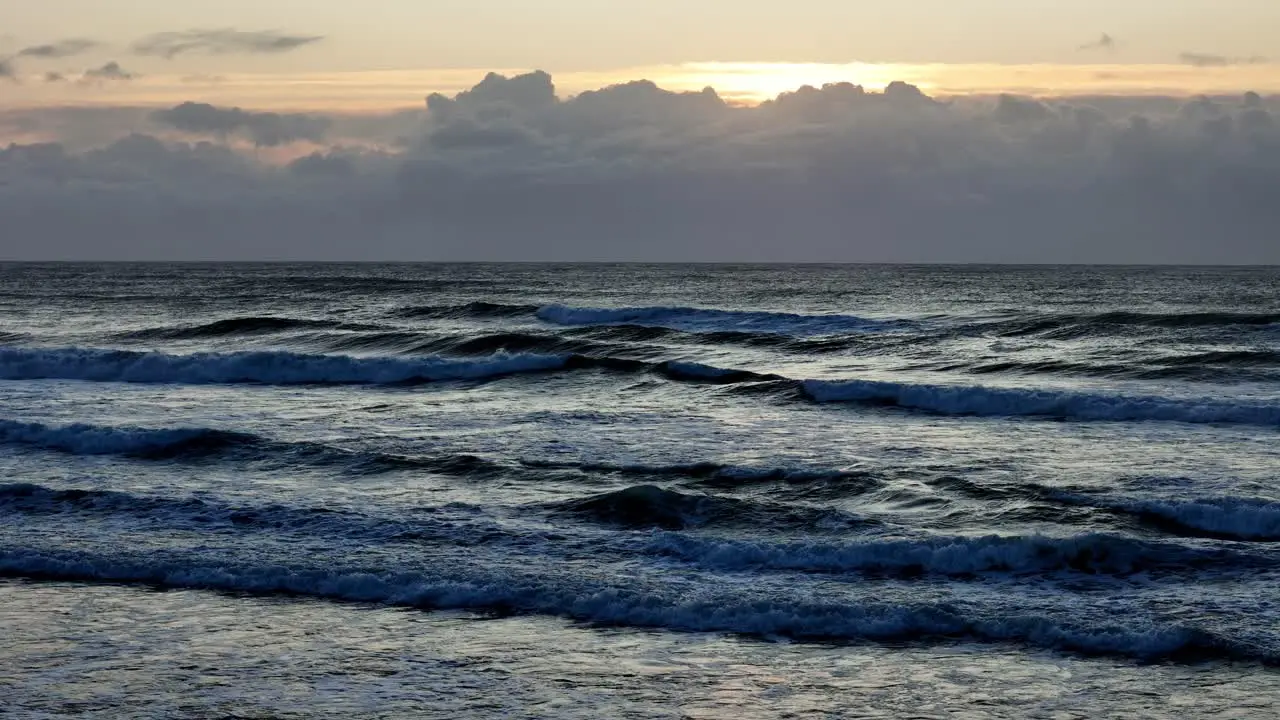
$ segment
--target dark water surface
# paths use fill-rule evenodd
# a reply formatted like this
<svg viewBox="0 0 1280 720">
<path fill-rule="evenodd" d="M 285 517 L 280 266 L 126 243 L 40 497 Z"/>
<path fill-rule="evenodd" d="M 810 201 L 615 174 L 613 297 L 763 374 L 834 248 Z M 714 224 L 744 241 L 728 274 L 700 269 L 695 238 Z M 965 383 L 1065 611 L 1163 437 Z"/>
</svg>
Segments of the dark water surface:
<svg viewBox="0 0 1280 720">
<path fill-rule="evenodd" d="M 156 265 L 0 265 L 0 688 L 17 716 L 192 717 L 1100 717 L 1280 717 L 1280 270 L 1199 268 L 532 265 Z"/>
</svg>

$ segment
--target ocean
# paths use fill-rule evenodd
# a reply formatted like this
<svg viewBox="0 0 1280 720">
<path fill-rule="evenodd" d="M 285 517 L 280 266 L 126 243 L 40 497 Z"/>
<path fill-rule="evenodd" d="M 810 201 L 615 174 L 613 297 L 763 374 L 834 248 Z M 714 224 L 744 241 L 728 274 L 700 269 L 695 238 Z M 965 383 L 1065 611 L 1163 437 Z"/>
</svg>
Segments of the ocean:
<svg viewBox="0 0 1280 720">
<path fill-rule="evenodd" d="M 915 718 L 1280 717 L 1280 268 L 432 264 L 7 264 L 0 274 L 0 714 L 16 717 L 207 718 Z"/>
</svg>

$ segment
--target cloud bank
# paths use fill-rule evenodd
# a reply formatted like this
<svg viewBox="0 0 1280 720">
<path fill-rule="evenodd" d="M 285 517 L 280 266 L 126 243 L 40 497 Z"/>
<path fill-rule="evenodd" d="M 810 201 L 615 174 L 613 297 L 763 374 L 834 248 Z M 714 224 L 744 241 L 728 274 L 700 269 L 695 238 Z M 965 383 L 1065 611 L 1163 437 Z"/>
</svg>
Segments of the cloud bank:
<svg viewBox="0 0 1280 720">
<path fill-rule="evenodd" d="M 287 114 L 250 112 L 235 108 L 226 109 L 203 103 L 188 102 L 166 110 L 158 111 L 152 114 L 152 119 L 159 124 L 185 133 L 223 138 L 239 133 L 249 137 L 257 147 L 274 147 L 302 141 L 322 143 L 331 121 L 326 117 L 301 114 Z"/>
<path fill-rule="evenodd" d="M 71 38 L 47 44 L 26 47 L 18 52 L 18 57 L 25 57 L 51 59 L 57 59 L 70 57 L 81 54 L 98 46 L 99 42 L 86 38 Z"/>
<path fill-rule="evenodd" d="M 194 29 L 185 31 L 157 33 L 143 38 L 134 43 L 133 50 L 137 55 L 161 57 L 171 59 L 184 54 L 275 54 L 287 52 L 321 41 L 323 36 L 290 35 L 272 31 L 244 31 L 231 28 L 215 29 Z"/>
<path fill-rule="evenodd" d="M 1238 57 L 1233 57 L 1215 54 L 1192 52 L 1184 52 L 1179 55 L 1179 61 L 1184 64 L 1202 68 L 1225 67 L 1236 65 L 1260 65 L 1268 63 L 1268 59 L 1260 56 Z"/>
<path fill-rule="evenodd" d="M 92 68 L 85 71 L 82 77 L 82 81 L 87 82 L 118 81 L 127 81 L 136 78 L 134 74 L 123 69 L 119 63 L 115 61 L 110 61 L 97 68 Z"/>
<path fill-rule="evenodd" d="M 13 145 L 0 152 L 0 216 L 7 218 L 0 256 L 11 259 L 245 259 L 1236 263 L 1279 262 L 1280 107 L 1261 96 L 1198 99 L 1108 98 L 1043 101 L 1020 96 L 940 101 L 903 82 L 876 94 L 848 82 L 803 89 L 750 109 L 726 103 L 715 91 L 671 92 L 643 80 L 561 99 L 545 72 L 512 77 L 493 74 L 457 96 L 431 95 L 422 110 L 392 118 L 275 114 L 193 103 L 127 117 L 142 131 L 96 147 L 72 147 L 70 141 Z M 92 136 L 89 119 L 62 119 L 65 136 Z"/>
</svg>

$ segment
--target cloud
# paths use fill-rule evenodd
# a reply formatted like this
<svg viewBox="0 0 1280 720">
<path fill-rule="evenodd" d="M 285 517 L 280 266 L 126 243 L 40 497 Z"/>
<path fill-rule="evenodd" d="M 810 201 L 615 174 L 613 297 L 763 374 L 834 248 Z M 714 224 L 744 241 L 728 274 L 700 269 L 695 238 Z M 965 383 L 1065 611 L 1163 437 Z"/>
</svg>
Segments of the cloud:
<svg viewBox="0 0 1280 720">
<path fill-rule="evenodd" d="M 556 96 L 550 75 L 488 76 L 467 93 L 433 96 L 421 111 L 377 118 L 283 115 L 192 103 L 110 121 L 144 130 L 99 148 L 32 143 L 0 149 L 0 217 L 6 217 L 0 256 L 10 258 L 181 259 L 547 260 L 730 261 L 1280 263 L 1274 232 L 1280 221 L 1273 188 L 1280 186 L 1280 100 L 1253 95 L 1186 100 L 1136 97 L 1048 100 L 1010 95 L 937 101 L 905 83 L 879 94 L 846 82 L 799 90 L 754 108 L 731 106 L 713 90 L 674 93 L 640 80 L 566 98 Z M 242 154 L 224 138 L 244 138 L 266 147 L 291 137 L 321 146 Z M 404 146 L 351 147 L 343 139 L 356 131 L 371 136 L 406 135 Z M 88 115 L 75 120 L 49 109 L 39 120 L 87 132 Z"/>
<path fill-rule="evenodd" d="M 169 109 L 153 112 L 152 119 L 157 123 L 186 133 L 224 138 L 234 134 L 243 134 L 259 147 L 273 147 L 301 141 L 317 143 L 323 142 L 331 121 L 325 117 L 302 114 L 286 114 L 244 111 L 239 108 L 221 108 L 205 103 L 186 102 Z"/>
<path fill-rule="evenodd" d="M 1117 48 L 1118 43 L 1109 33 L 1102 33 L 1098 39 L 1092 42 L 1078 46 L 1078 50 L 1084 51 L 1095 50 L 1111 51 Z"/>
<path fill-rule="evenodd" d="M 71 38 L 47 44 L 26 47 L 18 52 L 18 57 L 27 57 L 52 59 L 72 57 L 99 46 L 97 41 L 85 38 Z"/>
<path fill-rule="evenodd" d="M 44 73 L 43 79 L 45 83 L 58 83 L 63 82 L 67 79 L 63 73 L 52 71 Z"/>
<path fill-rule="evenodd" d="M 219 55 L 224 54 L 274 54 L 287 52 L 324 40 L 323 36 L 289 35 L 271 31 L 242 31 L 230 28 L 217 29 L 194 29 L 185 31 L 156 33 L 145 37 L 134 43 L 133 50 L 136 55 L 161 57 L 169 59 L 188 53 Z"/>
<path fill-rule="evenodd" d="M 15 66 L 10 59 L 0 58 L 0 80 L 6 80 L 14 82 L 18 82 L 18 79 Z"/>
<path fill-rule="evenodd" d="M 88 83 L 97 82 L 120 81 L 127 81 L 135 79 L 136 75 L 123 69 L 119 63 L 115 61 L 110 61 L 99 67 L 90 69 L 85 71 L 82 76 L 82 82 Z"/>
<path fill-rule="evenodd" d="M 1232 57 L 1214 54 L 1193 52 L 1183 52 L 1177 57 L 1180 63 L 1197 67 L 1223 67 L 1237 65 L 1247 65 L 1266 64 L 1268 59 L 1260 56 L 1238 57 Z"/>
</svg>

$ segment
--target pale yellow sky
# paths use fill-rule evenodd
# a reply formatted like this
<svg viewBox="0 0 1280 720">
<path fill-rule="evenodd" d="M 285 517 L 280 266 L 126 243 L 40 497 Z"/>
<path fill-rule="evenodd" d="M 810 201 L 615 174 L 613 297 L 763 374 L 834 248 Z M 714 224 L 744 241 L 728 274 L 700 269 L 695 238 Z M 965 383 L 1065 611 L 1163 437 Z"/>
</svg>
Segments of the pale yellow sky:
<svg viewBox="0 0 1280 720">
<path fill-rule="evenodd" d="M 1280 92 L 1280 66 L 1261 61 L 1280 58 L 1280 3 L 1275 0 L 965 0 L 905 0 L 897 2 L 709 0 L 494 0 L 484 3 L 460 0 L 223 0 L 217 3 L 178 3 L 171 0 L 49 0 L 39 4 L 0 0 L 0 60 L 9 56 L 20 83 L 0 82 L 0 102 L 8 105 L 154 103 L 190 99 L 274 107 L 403 107 L 419 104 L 424 93 L 466 88 L 489 70 L 547 69 L 566 94 L 644 76 L 672 89 L 694 89 L 710 83 L 728 97 L 752 101 L 804 84 L 848 80 L 876 88 L 895 78 L 914 82 L 939 94 L 1009 91 L 1037 94 L 1119 93 Z M 152 33 L 217 27 L 324 38 L 281 53 L 182 53 L 170 59 L 138 55 L 133 43 Z M 60 57 L 19 54 L 24 48 L 82 37 L 99 43 L 81 53 Z M 112 61 L 136 78 L 74 83 L 86 71 Z M 45 73 L 59 73 L 73 82 L 43 83 Z M 1186 62 L 1187 52 L 1202 60 L 1200 68 Z"/>
<path fill-rule="evenodd" d="M 1230 94 L 1251 90 L 1266 94 L 1280 94 L 1280 73 L 1275 65 L 1247 65 L 1207 68 L 1178 65 L 1110 65 L 884 64 L 689 63 L 685 64 L 560 73 L 553 78 L 562 97 L 630 80 L 645 78 L 673 91 L 696 91 L 711 85 L 728 101 L 751 105 L 806 84 L 851 81 L 875 91 L 894 80 L 910 81 L 934 96 L 1009 93 L 1043 96 L 1074 95 L 1167 95 Z M 8 107 L 89 105 L 160 106 L 191 100 L 274 110 L 325 111 L 375 111 L 422 106 L 423 96 L 430 90 L 453 94 L 477 84 L 487 70 L 477 69 L 361 71 L 330 73 L 234 73 L 217 76 L 148 75 L 129 82 L 114 82 L 88 88 L 73 83 L 16 85 L 7 89 Z M 528 68 L 498 68 L 510 76 Z"/>
</svg>

